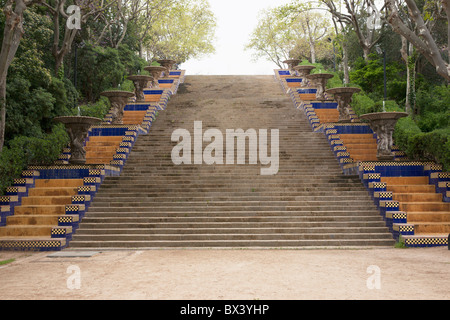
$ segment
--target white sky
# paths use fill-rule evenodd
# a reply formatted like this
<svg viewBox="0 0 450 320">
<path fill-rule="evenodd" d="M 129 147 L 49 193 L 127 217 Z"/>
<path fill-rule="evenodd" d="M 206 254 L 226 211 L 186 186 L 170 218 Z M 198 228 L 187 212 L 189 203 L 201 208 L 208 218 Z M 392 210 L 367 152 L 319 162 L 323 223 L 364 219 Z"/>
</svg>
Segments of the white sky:
<svg viewBox="0 0 450 320">
<path fill-rule="evenodd" d="M 211 8 L 217 19 L 216 38 L 215 47 L 217 53 L 198 60 L 190 60 L 180 65 L 181 69 L 186 70 L 186 75 L 272 75 L 277 66 L 273 63 L 261 58 L 258 62 L 252 62 L 252 51 L 244 51 L 244 45 L 249 42 L 250 35 L 256 26 L 258 13 L 263 9 L 274 7 L 292 2 L 292 0 L 209 0 Z"/>
</svg>

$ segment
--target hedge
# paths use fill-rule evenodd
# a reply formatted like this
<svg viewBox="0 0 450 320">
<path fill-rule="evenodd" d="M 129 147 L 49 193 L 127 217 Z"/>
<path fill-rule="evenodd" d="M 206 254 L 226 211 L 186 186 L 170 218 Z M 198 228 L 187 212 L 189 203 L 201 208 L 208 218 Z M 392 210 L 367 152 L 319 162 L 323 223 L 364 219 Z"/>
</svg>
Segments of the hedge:
<svg viewBox="0 0 450 320">
<path fill-rule="evenodd" d="M 49 165 L 55 162 L 61 153 L 63 148 L 68 146 L 69 138 L 63 125 L 59 124 L 54 126 L 51 133 L 40 137 L 32 137 L 20 136 L 9 141 L 8 146 L 4 146 L 0 156 L 0 194 L 4 194 L 6 188 L 12 185 L 14 179 L 20 177 L 22 172 L 30 165 Z"/>
</svg>

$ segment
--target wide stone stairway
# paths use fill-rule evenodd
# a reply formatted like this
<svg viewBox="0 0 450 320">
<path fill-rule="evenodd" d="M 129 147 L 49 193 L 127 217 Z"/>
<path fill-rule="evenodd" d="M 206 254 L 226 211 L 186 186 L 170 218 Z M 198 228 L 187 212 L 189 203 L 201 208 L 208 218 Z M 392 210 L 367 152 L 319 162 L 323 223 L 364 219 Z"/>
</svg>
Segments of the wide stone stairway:
<svg viewBox="0 0 450 320">
<path fill-rule="evenodd" d="M 94 249 L 180 247 L 281 247 L 393 246 L 394 240 L 358 176 L 344 175 L 323 133 L 313 133 L 304 113 L 292 107 L 292 101 L 283 92 L 271 76 L 188 76 L 168 105 L 166 110 L 160 111 L 149 133 L 138 138 L 120 176 L 106 177 L 69 245 L 69 249 L 89 248 Z M 246 164 L 174 164 L 171 157 L 172 149 L 179 143 L 170 141 L 175 129 L 185 129 L 191 132 L 192 146 L 194 146 L 194 121 L 202 121 L 202 130 L 217 129 L 223 133 L 223 161 L 226 157 L 226 130 L 268 129 L 268 152 L 270 156 L 271 129 L 279 129 L 279 169 L 276 175 L 262 175 L 260 169 L 270 167 L 265 163 L 249 164 L 247 151 Z M 203 150 L 210 142 L 203 142 Z"/>
</svg>

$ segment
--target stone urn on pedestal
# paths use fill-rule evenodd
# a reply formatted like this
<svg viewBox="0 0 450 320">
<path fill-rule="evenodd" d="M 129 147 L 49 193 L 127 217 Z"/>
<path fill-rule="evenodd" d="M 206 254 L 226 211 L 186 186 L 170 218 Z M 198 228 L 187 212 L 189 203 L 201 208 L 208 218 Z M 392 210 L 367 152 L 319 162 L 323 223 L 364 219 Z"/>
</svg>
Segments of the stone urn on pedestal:
<svg viewBox="0 0 450 320">
<path fill-rule="evenodd" d="M 316 68 L 315 66 L 309 65 L 297 65 L 299 66 L 295 66 L 294 69 L 299 77 L 304 78 L 302 79 L 306 80 L 308 75 L 310 74 L 312 70 Z M 304 86 L 306 85 L 306 81 L 302 81 L 302 86 Z"/>
<path fill-rule="evenodd" d="M 294 67 L 298 65 L 301 61 L 300 59 L 289 59 L 282 62 L 287 65 L 289 70 L 292 76 L 295 72 Z"/>
<path fill-rule="evenodd" d="M 105 91 L 100 94 L 106 97 L 109 99 L 111 106 L 112 121 L 111 124 L 123 124 L 123 117 L 124 109 L 129 99 L 135 95 L 133 92 L 125 91 L 113 90 Z"/>
<path fill-rule="evenodd" d="M 80 116 L 64 116 L 62 117 L 57 117 L 53 120 L 64 124 L 67 132 L 70 138 L 70 142 L 71 156 L 68 163 L 79 165 L 85 164 L 86 160 L 86 152 L 84 148 L 84 143 L 89 131 L 90 127 L 101 123 L 101 119 L 97 118 Z"/>
<path fill-rule="evenodd" d="M 167 71 L 166 77 L 169 77 L 170 70 L 173 70 L 173 67 L 176 63 L 176 61 L 168 59 L 160 59 L 162 60 L 157 60 L 158 63 L 167 70 L 166 73 Z"/>
<path fill-rule="evenodd" d="M 135 89 L 134 93 L 137 101 L 143 101 L 145 100 L 144 91 L 142 91 L 146 88 L 151 88 L 152 84 L 153 77 L 152 76 L 144 75 L 133 75 L 128 77 L 129 80 L 133 81 Z"/>
<path fill-rule="evenodd" d="M 329 89 L 325 92 L 334 96 L 334 98 L 338 105 L 339 117 L 339 122 L 351 122 L 350 109 L 350 104 L 352 101 L 353 94 L 361 91 L 361 89 L 354 87 L 340 87 L 336 88 Z"/>
<path fill-rule="evenodd" d="M 166 68 L 161 66 L 146 66 L 148 67 L 144 67 L 144 70 L 149 72 L 151 75 L 153 79 L 153 81 L 152 86 L 155 88 L 159 87 L 159 83 L 158 80 L 162 77 L 162 73 L 166 70 Z"/>
<path fill-rule="evenodd" d="M 328 80 L 334 77 L 334 75 L 333 74 L 325 73 L 318 73 L 316 74 L 311 74 L 307 75 L 307 79 L 311 82 L 311 86 L 317 88 L 316 97 L 317 100 L 327 100 L 325 97 L 325 91 Z"/>
<path fill-rule="evenodd" d="M 394 160 L 394 155 L 392 151 L 393 141 L 393 135 L 396 124 L 399 119 L 408 116 L 408 113 L 400 112 L 380 112 L 376 113 L 373 113 L 361 115 L 360 118 L 364 120 L 368 120 L 371 128 L 377 135 L 377 156 L 378 160 L 383 161 L 390 161 Z"/>
</svg>

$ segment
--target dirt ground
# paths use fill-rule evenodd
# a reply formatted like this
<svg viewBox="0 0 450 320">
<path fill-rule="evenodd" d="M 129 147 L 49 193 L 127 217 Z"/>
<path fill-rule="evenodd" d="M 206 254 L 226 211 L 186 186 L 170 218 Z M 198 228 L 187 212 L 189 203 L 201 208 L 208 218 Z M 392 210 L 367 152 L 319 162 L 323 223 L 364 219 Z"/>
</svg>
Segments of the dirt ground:
<svg viewBox="0 0 450 320">
<path fill-rule="evenodd" d="M 113 300 L 325 300 L 448 300 L 450 296 L 450 252 L 447 247 L 398 249 L 390 248 L 332 249 L 203 249 L 199 250 L 187 249 L 169 250 L 165 249 L 109 251 L 62 251 L 55 258 L 54 253 L 0 252 L 0 261 L 15 258 L 14 262 L 0 266 L 0 300 Z M 71 253 L 73 257 L 61 255 Z M 87 256 L 79 255 L 87 252 Z"/>
</svg>

